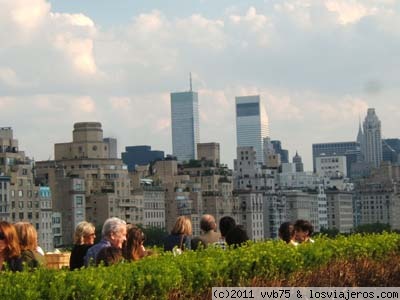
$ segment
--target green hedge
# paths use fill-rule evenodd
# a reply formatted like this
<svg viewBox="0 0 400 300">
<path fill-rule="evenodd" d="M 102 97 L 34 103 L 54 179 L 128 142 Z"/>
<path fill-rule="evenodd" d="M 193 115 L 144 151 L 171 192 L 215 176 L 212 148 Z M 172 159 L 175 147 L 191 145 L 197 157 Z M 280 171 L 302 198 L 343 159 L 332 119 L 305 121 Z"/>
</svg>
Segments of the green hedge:
<svg viewBox="0 0 400 300">
<path fill-rule="evenodd" d="M 13 273 L 4 271 L 0 275 L 0 299 L 97 299 L 101 300 L 110 299 L 166 299 L 170 293 L 177 292 L 183 295 L 198 295 L 213 286 L 240 286 L 251 284 L 251 279 L 256 278 L 270 280 L 286 278 L 297 271 L 311 272 L 314 268 L 322 266 L 334 260 L 344 260 L 364 258 L 382 259 L 395 252 L 399 251 L 400 235 L 384 233 L 380 235 L 355 235 L 348 237 L 340 236 L 333 240 L 325 237 L 318 238 L 314 244 L 301 245 L 297 247 L 290 246 L 280 241 L 270 241 L 254 243 L 250 243 L 240 248 L 226 250 L 211 248 L 201 251 L 188 251 L 179 256 L 175 257 L 170 253 L 161 253 L 157 256 L 149 257 L 134 263 L 123 263 L 114 266 L 83 269 L 71 272 L 67 270 L 52 270 L 42 269 L 31 272 Z"/>
</svg>

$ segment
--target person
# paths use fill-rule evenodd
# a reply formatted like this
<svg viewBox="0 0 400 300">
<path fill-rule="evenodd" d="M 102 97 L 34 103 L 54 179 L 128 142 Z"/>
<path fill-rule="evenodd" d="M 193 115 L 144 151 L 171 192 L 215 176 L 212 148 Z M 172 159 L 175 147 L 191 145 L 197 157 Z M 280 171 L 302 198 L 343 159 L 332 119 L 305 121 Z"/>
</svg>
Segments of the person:
<svg viewBox="0 0 400 300">
<path fill-rule="evenodd" d="M 211 214 L 206 214 L 201 217 L 200 224 L 200 228 L 203 233 L 198 237 L 192 240 L 191 247 L 194 251 L 195 250 L 200 246 L 205 248 L 209 245 L 218 242 L 221 236 L 221 234 L 215 231 L 217 226 L 215 220 L 215 219 Z"/>
<path fill-rule="evenodd" d="M 100 249 L 95 262 L 96 266 L 100 265 L 109 266 L 116 264 L 122 261 L 123 259 L 122 253 L 122 249 L 111 246 Z"/>
<path fill-rule="evenodd" d="M 84 265 L 84 258 L 89 248 L 93 246 L 96 235 L 95 234 L 95 228 L 93 224 L 86 221 L 81 221 L 76 227 L 74 234 L 74 245 L 72 249 L 69 264 L 70 270 L 81 269 Z"/>
<path fill-rule="evenodd" d="M 298 243 L 314 243 L 314 241 L 311 237 L 311 236 L 313 232 L 314 231 L 313 226 L 309 221 L 300 219 L 295 222 L 294 227 L 295 234 L 295 238 Z"/>
<path fill-rule="evenodd" d="M 183 216 L 178 217 L 172 230 L 170 235 L 167 236 L 164 242 L 164 251 L 173 251 L 175 254 L 179 254 L 183 251 L 191 248 L 190 243 L 190 237 L 192 234 L 192 224 L 190 218 Z M 174 248 L 176 251 L 174 252 Z"/>
<path fill-rule="evenodd" d="M 249 238 L 246 231 L 243 227 L 242 225 L 236 225 L 235 227 L 228 232 L 225 238 L 228 245 L 233 245 L 235 248 L 242 245 L 247 241 L 249 240 Z"/>
<path fill-rule="evenodd" d="M 108 218 L 103 225 L 102 232 L 102 240 L 98 243 L 89 248 L 86 254 L 84 259 L 84 263 L 86 267 L 96 262 L 96 258 L 101 249 L 112 246 L 116 248 L 121 249 L 123 244 L 126 239 L 126 232 L 127 228 L 126 226 L 126 222 L 116 217 Z"/>
<path fill-rule="evenodd" d="M 219 240 L 214 244 L 217 246 L 223 248 L 221 249 L 226 249 L 226 244 L 227 246 L 226 240 L 226 236 L 228 232 L 236 226 L 236 222 L 235 221 L 232 217 L 228 216 L 225 216 L 221 218 L 219 222 L 219 227 L 221 236 Z"/>
<path fill-rule="evenodd" d="M 0 271 L 5 270 L 10 270 L 14 272 L 23 270 L 22 260 L 20 254 L 21 254 L 18 237 L 14 226 L 6 221 L 0 221 Z"/>
<path fill-rule="evenodd" d="M 279 237 L 280 239 L 284 241 L 288 244 L 295 246 L 299 245 L 298 244 L 295 239 L 295 235 L 294 226 L 291 222 L 285 222 L 281 224 L 278 231 Z"/>
<path fill-rule="evenodd" d="M 124 254 L 124 258 L 129 261 L 134 261 L 139 260 L 148 254 L 144 246 L 145 236 L 142 230 L 138 227 L 132 224 L 130 224 L 126 227 L 128 227 L 127 233 L 127 237 L 123 253 Z"/>
<path fill-rule="evenodd" d="M 44 257 L 37 251 L 38 245 L 37 231 L 31 223 L 25 222 L 18 222 L 14 224 L 18 237 L 21 253 L 21 258 L 24 265 L 26 267 L 30 270 L 37 268 L 44 265 Z"/>
</svg>

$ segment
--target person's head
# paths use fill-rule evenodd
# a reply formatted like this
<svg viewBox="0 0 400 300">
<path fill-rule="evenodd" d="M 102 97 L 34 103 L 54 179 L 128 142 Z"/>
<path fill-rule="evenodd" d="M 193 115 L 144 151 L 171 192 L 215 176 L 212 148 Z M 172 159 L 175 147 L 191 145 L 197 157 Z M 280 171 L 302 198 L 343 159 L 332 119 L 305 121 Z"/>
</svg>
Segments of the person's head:
<svg viewBox="0 0 400 300">
<path fill-rule="evenodd" d="M 228 232 L 225 238 L 227 244 L 230 245 L 235 245 L 235 247 L 239 246 L 249 240 L 246 230 L 240 225 L 238 225 L 236 226 Z"/>
<path fill-rule="evenodd" d="M 278 232 L 279 234 L 279 238 L 286 242 L 286 243 L 290 243 L 290 241 L 294 239 L 295 235 L 294 226 L 291 222 L 285 222 L 281 224 Z"/>
<path fill-rule="evenodd" d="M 207 232 L 211 230 L 215 230 L 216 228 L 216 224 L 215 219 L 213 216 L 209 214 L 206 214 L 202 216 L 200 222 L 200 228 L 203 232 Z"/>
<path fill-rule="evenodd" d="M 83 221 L 77 224 L 74 234 L 74 244 L 79 245 L 85 244 L 90 245 L 94 244 L 95 236 L 96 238 L 95 232 L 95 228 L 93 224 L 85 221 Z"/>
<path fill-rule="evenodd" d="M 20 256 L 20 247 L 18 237 L 14 226 L 11 224 L 5 221 L 0 221 L 0 256 L 1 256 L 5 259 L 7 259 Z"/>
<path fill-rule="evenodd" d="M 128 225 L 127 236 L 126 245 L 125 258 L 129 260 L 138 260 L 145 256 L 145 251 L 144 246 L 145 236 L 141 229 L 134 225 Z"/>
<path fill-rule="evenodd" d="M 126 222 L 118 218 L 114 217 L 107 219 L 104 224 L 102 230 L 102 237 L 110 242 L 113 247 L 121 249 L 123 244 L 126 239 L 126 233 L 127 229 Z"/>
<path fill-rule="evenodd" d="M 113 247 L 106 247 L 102 249 L 101 249 L 97 255 L 96 258 L 96 265 L 104 264 L 104 266 L 109 266 L 117 263 L 121 261 L 123 258 L 121 249 Z"/>
<path fill-rule="evenodd" d="M 27 222 L 18 222 L 14 224 L 18 237 L 21 251 L 27 250 L 36 251 L 36 250 L 38 246 L 38 241 L 37 232 L 33 225 Z"/>
<path fill-rule="evenodd" d="M 313 232 L 313 226 L 309 221 L 305 220 L 297 220 L 294 225 L 295 237 L 296 241 L 300 243 L 304 242 L 309 240 Z"/>
<path fill-rule="evenodd" d="M 232 217 L 228 216 L 225 216 L 221 218 L 219 222 L 219 227 L 221 234 L 222 237 L 226 237 L 227 233 L 236 226 L 236 222 L 235 221 Z"/>
<path fill-rule="evenodd" d="M 181 217 L 178 217 L 173 228 L 171 232 L 172 234 L 176 234 L 191 235 L 192 233 L 192 225 L 191 221 L 188 217 L 184 216 L 179 216 Z"/>
</svg>

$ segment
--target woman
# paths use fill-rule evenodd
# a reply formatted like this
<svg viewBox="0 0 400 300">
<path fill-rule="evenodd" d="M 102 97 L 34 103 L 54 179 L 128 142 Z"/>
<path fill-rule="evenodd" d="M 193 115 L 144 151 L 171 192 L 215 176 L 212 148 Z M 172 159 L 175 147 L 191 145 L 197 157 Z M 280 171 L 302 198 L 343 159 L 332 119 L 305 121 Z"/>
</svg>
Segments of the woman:
<svg viewBox="0 0 400 300">
<path fill-rule="evenodd" d="M 20 249 L 18 237 L 14 226 L 6 221 L 0 221 L 0 270 L 5 270 L 18 271 L 22 271 L 22 261 L 20 255 Z"/>
<path fill-rule="evenodd" d="M 44 257 L 37 252 L 38 245 L 37 232 L 33 225 L 27 222 L 18 222 L 14 225 L 18 236 L 21 253 L 22 262 L 31 270 L 40 266 L 44 265 Z"/>
<path fill-rule="evenodd" d="M 134 225 L 129 224 L 127 227 L 127 237 L 126 244 L 124 248 L 124 257 L 129 261 L 133 260 L 134 261 L 139 260 L 148 254 L 144 247 L 145 236 L 141 229 Z"/>
<path fill-rule="evenodd" d="M 295 246 L 299 245 L 298 244 L 295 239 L 295 235 L 294 226 L 291 222 L 285 222 L 281 224 L 281 225 L 278 232 L 279 234 L 279 238 L 284 241 L 288 244 Z"/>
<path fill-rule="evenodd" d="M 170 235 L 166 239 L 164 243 L 164 251 L 172 251 L 176 254 L 179 254 L 186 249 L 190 249 L 190 237 L 192 234 L 192 224 L 190 219 L 184 216 L 178 217 Z"/>
<path fill-rule="evenodd" d="M 85 221 L 81 221 L 77 226 L 75 230 L 74 237 L 74 244 L 73 248 L 71 252 L 70 261 L 70 270 L 78 269 L 84 266 L 84 258 L 88 249 L 94 244 L 95 237 L 95 229 L 94 225 Z"/>
</svg>

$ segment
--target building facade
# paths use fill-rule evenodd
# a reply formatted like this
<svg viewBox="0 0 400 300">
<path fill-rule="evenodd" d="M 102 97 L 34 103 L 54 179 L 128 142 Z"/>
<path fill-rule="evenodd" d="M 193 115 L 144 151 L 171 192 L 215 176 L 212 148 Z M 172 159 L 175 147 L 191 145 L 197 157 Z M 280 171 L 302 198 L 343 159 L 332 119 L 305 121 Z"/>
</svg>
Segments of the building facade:
<svg viewBox="0 0 400 300">
<path fill-rule="evenodd" d="M 381 123 L 375 112 L 375 108 L 368 108 L 367 115 L 363 123 L 363 143 L 361 147 L 362 156 L 366 162 L 371 164 L 375 167 L 379 167 L 381 163 L 382 159 L 382 148 L 381 127 Z"/>
<path fill-rule="evenodd" d="M 151 146 L 144 145 L 142 146 L 129 146 L 125 148 L 125 152 L 122 153 L 121 157 L 123 161 L 128 167 L 128 171 L 131 172 L 135 171 L 135 166 L 140 165 L 138 166 L 150 164 L 155 161 L 164 159 L 164 151 L 151 150 Z"/>
<path fill-rule="evenodd" d="M 197 145 L 200 141 L 199 116 L 199 112 L 198 93 L 191 91 L 186 92 L 181 92 L 171 93 L 171 116 L 172 142 L 173 154 L 180 162 L 192 160 L 197 158 Z"/>
<path fill-rule="evenodd" d="M 264 138 L 269 137 L 268 117 L 266 111 L 261 102 L 259 94 L 254 96 L 248 96 L 236 97 L 236 129 L 237 147 L 242 147 L 251 146 L 256 151 L 257 163 L 264 163 L 264 155 L 263 146 Z"/>
</svg>

